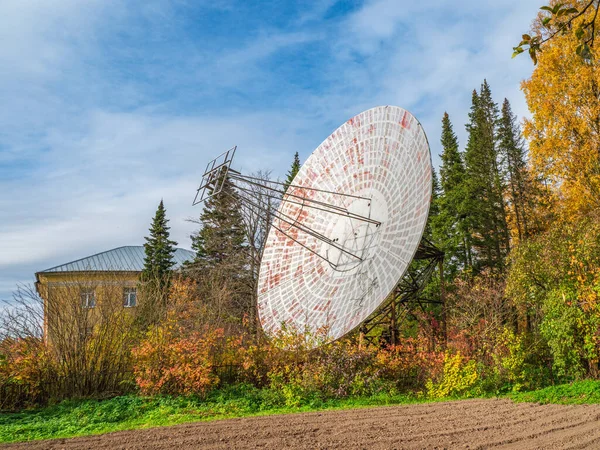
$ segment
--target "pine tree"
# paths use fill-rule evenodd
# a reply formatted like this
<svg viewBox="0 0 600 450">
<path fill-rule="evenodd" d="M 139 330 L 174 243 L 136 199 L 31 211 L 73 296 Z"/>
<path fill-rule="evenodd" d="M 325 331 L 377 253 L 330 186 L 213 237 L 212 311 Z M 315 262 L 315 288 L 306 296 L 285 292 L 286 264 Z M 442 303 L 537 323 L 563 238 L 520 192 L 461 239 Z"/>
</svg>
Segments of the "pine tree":
<svg viewBox="0 0 600 450">
<path fill-rule="evenodd" d="M 157 279 L 163 281 L 168 279 L 171 269 L 175 263 L 173 259 L 177 242 L 169 239 L 170 234 L 164 206 L 162 199 L 159 204 L 150 228 L 150 236 L 145 238 L 146 242 L 144 245 L 145 254 L 144 267 L 142 274 L 144 279 Z"/>
<path fill-rule="evenodd" d="M 465 153 L 466 191 L 464 212 L 468 212 L 467 221 L 473 243 L 473 247 L 477 254 L 473 262 L 477 268 L 489 267 L 502 270 L 509 250 L 509 234 L 505 211 L 503 178 L 500 168 L 501 163 L 496 146 L 496 130 L 498 119 L 498 106 L 493 102 L 488 82 L 484 81 L 479 94 L 474 90 L 471 111 L 469 115 L 470 121 L 466 128 L 469 134 Z"/>
<path fill-rule="evenodd" d="M 514 116 L 509 102 L 506 98 L 503 103 L 501 117 L 498 130 L 498 149 L 505 163 L 506 181 L 510 203 L 511 215 L 519 242 L 529 235 L 529 204 L 528 195 L 530 190 L 528 186 L 528 176 L 525 158 L 525 147 L 520 128 L 515 114 Z"/>
<path fill-rule="evenodd" d="M 294 156 L 294 159 L 291 166 L 286 179 L 284 183 L 284 193 L 288 188 L 292 183 L 296 175 L 300 169 L 301 165 L 298 152 L 296 152 Z"/>
</svg>

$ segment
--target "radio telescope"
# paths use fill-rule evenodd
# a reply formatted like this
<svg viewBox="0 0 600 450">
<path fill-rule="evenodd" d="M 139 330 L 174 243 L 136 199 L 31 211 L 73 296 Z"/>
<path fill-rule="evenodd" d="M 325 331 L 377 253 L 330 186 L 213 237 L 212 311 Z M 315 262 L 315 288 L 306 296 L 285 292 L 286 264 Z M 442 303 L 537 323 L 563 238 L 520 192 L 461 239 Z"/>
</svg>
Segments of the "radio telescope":
<svg viewBox="0 0 600 450">
<path fill-rule="evenodd" d="M 264 205 L 254 204 L 270 215 L 271 224 L 263 252 L 258 283 L 258 310 L 261 324 L 266 334 L 273 335 L 285 327 L 298 330 L 325 331 L 327 340 L 338 339 L 361 324 L 388 298 L 405 273 L 417 250 L 426 225 L 432 190 L 431 182 L 432 168 L 428 142 L 422 127 L 415 117 L 404 109 L 394 106 L 381 106 L 364 111 L 346 122 L 330 135 L 309 157 L 285 192 L 280 183 L 272 183 L 265 187 L 283 195 L 278 207 L 272 211 Z M 202 201 L 208 197 L 219 193 L 225 175 L 239 185 L 261 182 L 231 169 L 231 161 L 235 152 L 235 147 L 209 163 L 194 203 Z"/>
</svg>

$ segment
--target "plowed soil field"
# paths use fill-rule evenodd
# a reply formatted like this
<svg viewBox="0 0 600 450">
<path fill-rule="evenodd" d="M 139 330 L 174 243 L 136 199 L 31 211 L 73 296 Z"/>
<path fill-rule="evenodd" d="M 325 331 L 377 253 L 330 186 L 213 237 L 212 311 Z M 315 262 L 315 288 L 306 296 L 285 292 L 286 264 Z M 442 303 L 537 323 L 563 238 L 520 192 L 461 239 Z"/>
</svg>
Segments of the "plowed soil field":
<svg viewBox="0 0 600 450">
<path fill-rule="evenodd" d="M 119 432 L 96 436 L 8 445 L 1 449 L 167 449 L 171 450 L 194 449 L 280 449 L 284 448 L 305 449 L 317 448 L 338 449 L 441 449 L 445 448 L 478 449 L 574 449 L 589 448 L 600 449 L 600 405 L 563 406 L 559 405 L 516 404 L 508 400 L 468 400 L 452 402 L 333 411 L 235 419 L 187 424 L 168 427 Z"/>
</svg>

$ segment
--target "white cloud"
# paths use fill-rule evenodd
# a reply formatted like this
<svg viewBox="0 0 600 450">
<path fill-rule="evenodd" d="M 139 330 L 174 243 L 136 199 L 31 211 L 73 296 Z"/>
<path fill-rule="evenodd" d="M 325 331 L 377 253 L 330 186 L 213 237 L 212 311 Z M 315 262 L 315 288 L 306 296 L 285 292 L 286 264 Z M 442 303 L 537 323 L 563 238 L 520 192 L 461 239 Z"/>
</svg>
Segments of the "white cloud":
<svg viewBox="0 0 600 450">
<path fill-rule="evenodd" d="M 89 40 L 89 30 L 97 15 L 98 9 L 109 7 L 111 2 L 100 0 L 93 0 L 82 2 L 75 0 L 60 0 L 49 2 L 42 0 L 27 0 L 15 2 L 3 2 L 0 6 L 0 39 L 3 43 L 0 47 L 0 66 L 4 68 L 4 78 L 8 75 L 30 78 L 56 79 L 61 77 L 61 71 L 66 61 L 72 61 L 73 54 L 77 52 L 77 48 Z"/>
<path fill-rule="evenodd" d="M 38 270 L 121 245 L 142 244 L 159 199 L 164 198 L 173 236 L 184 247 L 189 247 L 188 235 L 196 227 L 185 220 L 200 213 L 190 204 L 206 161 L 234 144 L 240 145 L 237 164 L 244 172 L 274 168 L 276 175 L 284 175 L 295 150 L 304 158 L 338 125 L 364 109 L 381 104 L 397 104 L 415 113 L 427 131 L 434 155 L 438 154 L 440 121 L 444 110 L 450 113 L 462 144 L 472 90 L 487 77 L 497 102 L 508 96 L 519 116 L 527 113 L 518 84 L 533 68 L 525 56 L 510 60 L 511 48 L 522 31 L 526 30 L 538 6 L 513 0 L 490 3 L 468 0 L 448 4 L 440 0 L 424 2 L 371 1 L 344 18 L 324 23 L 321 19 L 334 4 L 331 0 L 301 14 L 285 31 L 266 23 L 232 48 L 212 47 L 209 35 L 195 35 L 202 30 L 182 31 L 175 7 L 198 6 L 197 2 L 134 2 L 58 0 L 53 2 L 31 0 L 0 3 L 0 93 L 4 106 L 0 112 L 0 298 L 7 298 L 9 287 Z M 290 66 L 289 74 L 314 77 L 314 86 L 280 77 L 279 66 L 289 64 L 309 46 L 321 58 Z M 213 5 L 226 13 L 236 8 L 229 0 Z M 109 38 L 120 33 L 130 37 L 119 47 Z M 114 65 L 113 60 L 137 64 Z"/>
<path fill-rule="evenodd" d="M 11 183 L 14 188 L 19 188 L 21 197 L 2 197 L 0 204 L 8 211 L 21 210 L 19 215 L 12 215 L 10 223 L 0 230 L 0 271 L 16 264 L 31 264 L 40 261 L 35 270 L 41 270 L 51 265 L 121 245 L 141 244 L 160 199 L 165 199 L 172 235 L 183 247 L 189 247 L 189 235 L 196 226 L 185 220 L 200 213 L 198 207 L 192 208 L 191 203 L 206 161 L 231 145 L 240 144 L 237 165 L 249 172 L 263 168 L 278 167 L 288 163 L 289 153 L 282 153 L 280 149 L 301 150 L 303 138 L 297 135 L 286 120 L 265 114 L 251 114 L 233 118 L 181 118 L 150 116 L 132 113 L 93 112 L 88 121 L 88 127 L 77 140 L 69 134 L 54 133 L 46 143 L 50 149 L 43 157 L 46 170 L 28 184 L 18 181 Z"/>
<path fill-rule="evenodd" d="M 524 4 L 519 0 L 489 3 L 472 0 L 451 3 L 439 1 L 399 3 L 393 0 L 375 0 L 366 4 L 347 19 L 345 27 L 354 32 L 342 34 L 335 45 L 338 58 L 329 70 L 330 77 L 337 80 L 338 92 L 336 108 L 357 104 L 364 108 L 380 104 L 397 104 L 411 110 L 419 119 L 427 131 L 435 163 L 439 163 L 441 119 L 445 110 L 449 113 L 462 145 L 467 141 L 464 126 L 468 119 L 472 89 L 478 89 L 485 78 L 490 83 L 495 100 L 500 104 L 507 96 L 518 116 L 525 116 L 527 111 L 523 96 L 519 89 L 520 80 L 528 76 L 533 67 L 526 56 L 511 60 L 512 48 L 522 32 L 526 31 L 539 6 L 532 3 Z M 342 92 L 350 93 L 346 99 Z"/>
</svg>

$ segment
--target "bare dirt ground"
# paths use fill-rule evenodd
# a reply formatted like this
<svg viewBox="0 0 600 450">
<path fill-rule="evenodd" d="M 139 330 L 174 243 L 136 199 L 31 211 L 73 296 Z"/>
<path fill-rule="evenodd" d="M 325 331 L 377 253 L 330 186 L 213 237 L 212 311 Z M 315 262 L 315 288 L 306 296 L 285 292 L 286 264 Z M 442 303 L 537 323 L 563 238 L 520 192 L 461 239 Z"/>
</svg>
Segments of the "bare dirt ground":
<svg viewBox="0 0 600 450">
<path fill-rule="evenodd" d="M 105 435 L 0 446 L 1 450 L 14 449 L 168 449 L 172 450 L 193 449 L 280 449 L 284 448 L 305 449 L 313 448 L 328 449 L 426 449 L 463 448 L 474 449 L 563 449 L 600 448 L 600 405 L 563 406 L 559 405 L 516 404 L 508 400 L 467 400 L 453 402 L 281 415 L 195 423 L 168 427 L 110 433 Z"/>
</svg>

